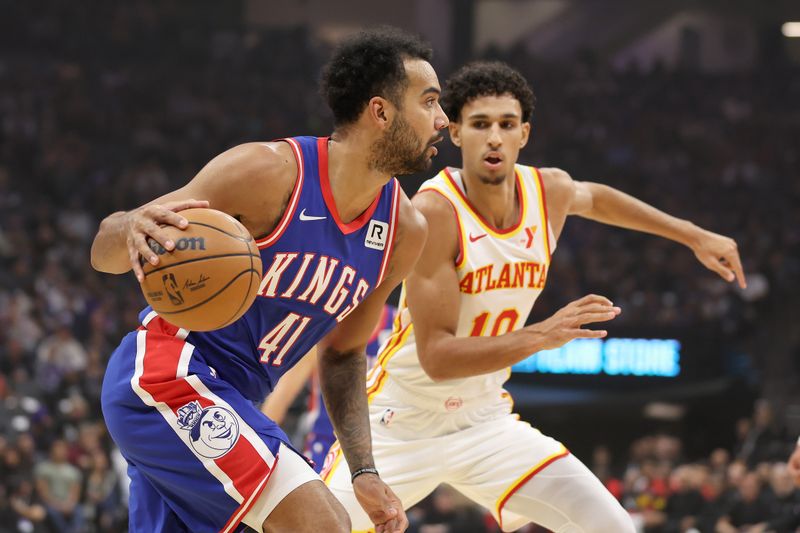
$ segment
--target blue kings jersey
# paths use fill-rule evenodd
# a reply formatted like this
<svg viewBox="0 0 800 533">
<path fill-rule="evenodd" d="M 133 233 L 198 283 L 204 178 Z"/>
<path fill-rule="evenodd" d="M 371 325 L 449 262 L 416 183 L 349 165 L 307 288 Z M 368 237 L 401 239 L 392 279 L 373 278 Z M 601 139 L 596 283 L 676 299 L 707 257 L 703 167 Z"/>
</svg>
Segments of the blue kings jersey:
<svg viewBox="0 0 800 533">
<path fill-rule="evenodd" d="M 262 258 L 263 275 L 254 304 L 239 320 L 222 329 L 209 332 L 190 332 L 186 338 L 220 378 L 232 384 L 248 399 L 259 403 L 273 389 L 279 378 L 301 358 L 381 283 L 387 270 L 397 223 L 400 187 L 396 179 L 390 180 L 366 210 L 350 223 L 342 223 L 333 199 L 328 173 L 328 138 L 297 137 L 283 140 L 291 145 L 298 165 L 297 181 L 284 214 L 272 233 L 256 241 Z M 242 194 L 271 194 L 269 190 L 259 191 L 242 191 Z M 142 316 L 152 311 L 147 307 Z"/>
</svg>

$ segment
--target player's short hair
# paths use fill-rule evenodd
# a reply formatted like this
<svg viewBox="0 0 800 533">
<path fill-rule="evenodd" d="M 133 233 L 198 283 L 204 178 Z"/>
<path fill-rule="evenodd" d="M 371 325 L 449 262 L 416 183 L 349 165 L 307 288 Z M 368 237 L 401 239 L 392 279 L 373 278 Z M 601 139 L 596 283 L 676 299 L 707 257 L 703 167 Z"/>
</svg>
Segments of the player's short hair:
<svg viewBox="0 0 800 533">
<path fill-rule="evenodd" d="M 399 107 L 402 93 L 409 83 L 403 61 L 407 59 L 418 59 L 430 61 L 432 57 L 432 48 L 419 38 L 392 27 L 383 26 L 376 29 L 361 32 L 339 44 L 323 71 L 321 91 L 333 113 L 335 126 L 344 126 L 355 122 L 370 99 L 376 96 L 384 97 Z"/>
<path fill-rule="evenodd" d="M 519 72 L 503 62 L 495 61 L 487 62 L 480 61 L 467 64 L 454 73 L 445 83 L 441 99 L 441 104 L 450 121 L 459 122 L 461 112 L 464 106 L 473 99 L 484 96 L 490 96 L 511 95 L 520 102 L 523 122 L 528 122 L 531 117 L 535 103 L 535 96 L 529 84 Z"/>
</svg>

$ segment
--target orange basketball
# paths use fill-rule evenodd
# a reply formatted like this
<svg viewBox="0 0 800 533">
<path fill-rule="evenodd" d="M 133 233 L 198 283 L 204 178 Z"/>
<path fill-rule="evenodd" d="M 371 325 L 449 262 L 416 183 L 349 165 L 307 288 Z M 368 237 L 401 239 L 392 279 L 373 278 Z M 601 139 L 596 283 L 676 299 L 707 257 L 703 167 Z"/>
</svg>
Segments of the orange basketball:
<svg viewBox="0 0 800 533">
<path fill-rule="evenodd" d="M 141 285 L 146 300 L 160 316 L 175 326 L 196 331 L 207 331 L 222 328 L 239 318 L 253 303 L 260 283 L 262 268 L 261 258 L 254 239 L 243 225 L 227 214 L 213 209 L 194 208 L 179 212 L 190 222 L 185 230 L 173 227 L 166 228 L 176 246 L 170 253 L 154 240 L 148 242 L 159 257 L 159 264 L 154 266 L 148 262 L 143 264 L 144 280 Z"/>
</svg>

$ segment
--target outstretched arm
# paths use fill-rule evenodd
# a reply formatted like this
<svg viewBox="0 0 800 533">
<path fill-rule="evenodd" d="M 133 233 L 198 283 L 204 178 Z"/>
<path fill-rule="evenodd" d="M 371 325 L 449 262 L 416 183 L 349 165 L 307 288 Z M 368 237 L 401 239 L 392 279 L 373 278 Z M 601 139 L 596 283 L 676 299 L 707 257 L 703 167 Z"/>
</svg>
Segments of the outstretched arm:
<svg viewBox="0 0 800 533">
<path fill-rule="evenodd" d="M 386 299 L 415 263 L 426 237 L 426 225 L 424 219 L 411 205 L 405 196 L 401 201 L 399 224 L 388 274 L 382 283 L 323 340 L 318 361 L 320 381 L 325 403 L 339 443 L 352 474 L 363 468 L 374 469 L 366 390 L 366 364 L 365 347 L 380 317 Z M 375 473 L 364 473 L 354 478 L 353 485 L 354 493 L 376 527 L 376 533 L 404 531 L 408 524 L 401 502 Z"/>
<path fill-rule="evenodd" d="M 548 205 L 555 230 L 560 231 L 565 216 L 573 214 L 607 224 L 661 236 L 689 247 L 702 264 L 729 282 L 737 280 L 740 287 L 745 288 L 746 282 L 736 242 L 730 238 L 704 229 L 687 220 L 680 219 L 663 212 L 648 204 L 614 188 L 596 183 L 575 181 L 565 172 L 559 169 L 551 168 L 541 170 L 548 198 Z"/>
<path fill-rule="evenodd" d="M 413 202 L 428 220 L 429 236 L 419 261 L 406 281 L 406 295 L 413 322 L 420 364 L 429 377 L 436 381 L 480 375 L 504 369 L 541 350 L 558 347 L 575 338 L 600 338 L 607 334 L 602 330 L 581 329 L 584 324 L 612 320 L 621 311 L 603 296 L 591 295 L 571 303 L 546 320 L 499 336 L 473 337 L 456 337 L 460 312 L 460 296 L 459 280 L 455 265 L 458 249 L 457 224 L 450 203 L 433 191 L 416 195 Z"/>
</svg>

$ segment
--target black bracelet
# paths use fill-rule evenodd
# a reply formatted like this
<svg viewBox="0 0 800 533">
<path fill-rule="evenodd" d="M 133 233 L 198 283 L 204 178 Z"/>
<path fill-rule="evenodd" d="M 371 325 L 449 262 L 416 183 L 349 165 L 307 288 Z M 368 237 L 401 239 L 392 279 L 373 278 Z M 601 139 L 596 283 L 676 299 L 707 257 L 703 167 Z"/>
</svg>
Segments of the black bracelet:
<svg viewBox="0 0 800 533">
<path fill-rule="evenodd" d="M 379 475 L 377 469 L 373 467 L 362 467 L 352 472 L 351 477 L 351 483 L 360 475 L 368 473 L 372 474 Z"/>
</svg>

